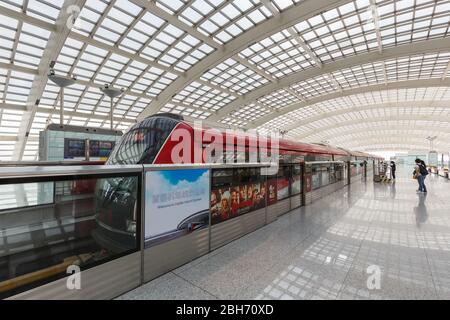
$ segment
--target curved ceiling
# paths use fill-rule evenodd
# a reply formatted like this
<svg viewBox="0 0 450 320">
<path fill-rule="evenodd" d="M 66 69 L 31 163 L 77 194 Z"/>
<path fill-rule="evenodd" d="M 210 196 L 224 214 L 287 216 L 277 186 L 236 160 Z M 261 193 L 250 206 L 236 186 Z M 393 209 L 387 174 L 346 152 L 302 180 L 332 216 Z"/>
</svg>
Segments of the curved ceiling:
<svg viewBox="0 0 450 320">
<path fill-rule="evenodd" d="M 450 0 L 170 0 L 57 0 L 1 0 L 0 5 L 0 122 L 0 160 L 36 160 L 39 133 L 49 122 L 59 122 L 59 89 L 47 81 L 47 73 L 52 60 L 57 74 L 77 74 L 76 84 L 65 90 L 65 124 L 109 127 L 109 100 L 98 90 L 105 82 L 125 89 L 125 93 L 114 102 L 114 128 L 124 130 L 143 117 L 159 112 L 175 112 L 191 119 L 199 119 L 227 126 L 261 131 L 282 130 L 291 138 L 315 142 L 326 141 L 339 146 L 367 151 L 390 150 L 427 149 L 427 135 L 437 135 L 435 146 L 447 153 L 449 149 L 448 141 L 450 100 L 450 39 L 449 34 Z"/>
</svg>

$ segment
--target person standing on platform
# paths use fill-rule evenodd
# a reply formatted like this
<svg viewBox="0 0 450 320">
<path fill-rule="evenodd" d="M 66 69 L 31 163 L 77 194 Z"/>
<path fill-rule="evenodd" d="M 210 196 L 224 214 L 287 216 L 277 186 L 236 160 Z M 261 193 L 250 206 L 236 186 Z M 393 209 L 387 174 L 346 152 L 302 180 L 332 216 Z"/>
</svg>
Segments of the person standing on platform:
<svg viewBox="0 0 450 320">
<path fill-rule="evenodd" d="M 394 161 L 391 161 L 390 166 L 392 178 L 395 182 L 396 176 L 396 165 Z"/>
<path fill-rule="evenodd" d="M 425 183 L 425 179 L 428 174 L 428 170 L 427 169 L 424 161 L 420 159 L 417 158 L 415 161 L 416 165 L 415 170 L 415 175 L 417 178 L 419 186 L 419 189 L 416 191 L 420 193 L 427 193 L 427 189 Z"/>
</svg>

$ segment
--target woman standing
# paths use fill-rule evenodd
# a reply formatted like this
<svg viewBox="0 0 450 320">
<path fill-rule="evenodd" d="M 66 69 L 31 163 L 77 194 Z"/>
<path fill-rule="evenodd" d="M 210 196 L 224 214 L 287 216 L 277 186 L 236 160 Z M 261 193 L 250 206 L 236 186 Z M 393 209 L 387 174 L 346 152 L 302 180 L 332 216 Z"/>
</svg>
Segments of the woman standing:
<svg viewBox="0 0 450 320">
<path fill-rule="evenodd" d="M 428 170 L 427 169 L 424 161 L 417 158 L 415 161 L 416 165 L 415 170 L 415 175 L 417 178 L 419 186 L 419 188 L 417 192 L 427 193 L 427 189 L 425 183 L 425 179 L 428 174 Z"/>
</svg>

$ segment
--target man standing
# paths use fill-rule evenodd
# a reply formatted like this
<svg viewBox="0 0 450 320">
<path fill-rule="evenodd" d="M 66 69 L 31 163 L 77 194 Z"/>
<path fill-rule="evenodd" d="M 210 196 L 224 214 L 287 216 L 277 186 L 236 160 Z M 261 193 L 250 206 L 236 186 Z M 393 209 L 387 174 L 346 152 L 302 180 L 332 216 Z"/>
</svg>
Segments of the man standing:
<svg viewBox="0 0 450 320">
<path fill-rule="evenodd" d="M 392 178 L 394 181 L 396 178 L 396 165 L 394 161 L 391 161 L 390 165 Z"/>
</svg>

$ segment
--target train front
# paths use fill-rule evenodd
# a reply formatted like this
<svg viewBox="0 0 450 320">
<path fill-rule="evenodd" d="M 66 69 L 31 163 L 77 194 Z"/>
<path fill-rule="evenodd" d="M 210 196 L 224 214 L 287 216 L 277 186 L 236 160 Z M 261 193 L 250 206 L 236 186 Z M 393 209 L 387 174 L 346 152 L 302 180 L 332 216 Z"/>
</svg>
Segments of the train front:
<svg viewBox="0 0 450 320">
<path fill-rule="evenodd" d="M 139 182 L 137 176 L 119 177 L 98 179 L 95 192 L 96 210 L 95 220 L 97 227 L 92 234 L 97 243 L 110 252 L 115 253 L 122 253 L 137 248 L 137 232 L 136 227 L 139 214 L 138 202 L 139 194 Z M 182 118 L 170 115 L 158 115 L 152 116 L 133 126 L 122 138 L 111 153 L 106 165 L 122 165 L 153 164 L 159 152 L 176 126 L 181 122 Z"/>
</svg>

